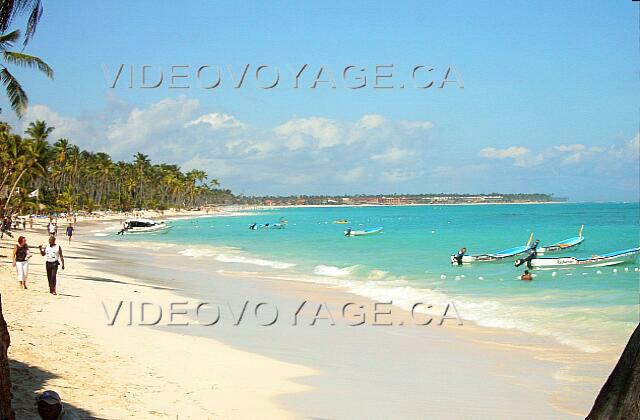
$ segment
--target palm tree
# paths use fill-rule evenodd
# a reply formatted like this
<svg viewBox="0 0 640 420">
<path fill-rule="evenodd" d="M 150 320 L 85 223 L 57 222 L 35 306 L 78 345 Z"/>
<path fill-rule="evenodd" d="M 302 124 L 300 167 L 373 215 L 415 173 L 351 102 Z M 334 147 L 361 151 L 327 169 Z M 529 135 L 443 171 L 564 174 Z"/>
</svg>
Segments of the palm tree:
<svg viewBox="0 0 640 420">
<path fill-rule="evenodd" d="M 15 17 L 29 11 L 29 16 L 25 33 L 25 36 L 23 45 L 26 46 L 35 33 L 37 25 L 43 12 L 41 0 L 2 0 L 0 3 L 0 33 L 3 33 L 7 31 Z"/>
<path fill-rule="evenodd" d="M 29 123 L 29 127 L 25 130 L 25 134 L 29 135 L 31 139 L 38 141 L 45 141 L 51 133 L 55 128 L 53 127 L 48 127 L 45 121 L 37 120 L 37 121 Z"/>
<path fill-rule="evenodd" d="M 0 49 L 5 63 L 22 67 L 35 68 L 41 71 L 49 78 L 53 79 L 53 70 L 44 61 L 37 57 L 20 52 L 15 52 L 9 50 L 20 37 L 20 30 L 14 30 L 13 32 L 0 34 Z M 5 64 L 0 64 L 0 80 L 5 87 L 6 93 L 12 108 L 19 118 L 23 115 L 28 105 L 28 98 L 26 93 L 19 82 L 11 73 Z M 2 1 L 3 5 L 9 1 Z"/>
</svg>

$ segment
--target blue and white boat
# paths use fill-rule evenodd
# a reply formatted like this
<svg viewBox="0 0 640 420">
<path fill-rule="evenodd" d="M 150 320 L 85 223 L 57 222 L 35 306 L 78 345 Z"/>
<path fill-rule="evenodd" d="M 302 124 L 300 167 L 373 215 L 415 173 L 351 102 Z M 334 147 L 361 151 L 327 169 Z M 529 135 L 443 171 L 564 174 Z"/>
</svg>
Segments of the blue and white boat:
<svg viewBox="0 0 640 420">
<path fill-rule="evenodd" d="M 583 224 L 580 229 L 577 237 L 569 238 L 552 244 L 547 246 L 542 246 L 537 249 L 537 253 L 540 254 L 550 253 L 563 251 L 572 248 L 577 248 L 585 239 L 582 234 L 584 226 Z"/>
<path fill-rule="evenodd" d="M 275 229 L 285 229 L 286 227 L 286 223 L 275 223 L 271 224 L 269 223 L 263 224 L 259 224 L 255 223 L 249 226 L 250 231 L 251 230 Z"/>
<path fill-rule="evenodd" d="M 531 243 L 533 239 L 533 233 L 531 233 L 529 239 L 525 245 L 514 247 L 491 253 L 472 255 L 463 255 L 461 263 L 463 264 L 477 262 L 492 262 L 499 261 L 518 256 L 525 253 L 531 249 Z M 451 264 L 458 264 L 457 255 L 451 255 Z"/>
<path fill-rule="evenodd" d="M 364 236 L 378 234 L 382 232 L 383 231 L 383 227 L 376 227 L 378 228 L 374 228 L 363 230 L 353 230 L 350 228 L 344 231 L 344 235 L 349 237 L 358 236 Z"/>
</svg>

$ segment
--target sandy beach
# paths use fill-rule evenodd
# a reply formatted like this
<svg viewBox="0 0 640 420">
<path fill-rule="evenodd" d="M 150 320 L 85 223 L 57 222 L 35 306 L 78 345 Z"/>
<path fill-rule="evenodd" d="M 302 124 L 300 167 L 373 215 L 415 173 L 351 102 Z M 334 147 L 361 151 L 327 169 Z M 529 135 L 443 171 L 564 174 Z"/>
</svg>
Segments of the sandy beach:
<svg viewBox="0 0 640 420">
<path fill-rule="evenodd" d="M 122 216 L 81 221 L 71 246 L 61 237 L 67 268 L 59 274 L 59 296 L 48 294 L 43 258 L 36 254 L 30 261 L 29 291 L 19 290 L 10 263 L 11 241 L 2 239 L 0 282 L 4 312 L 13 339 L 9 352 L 17 418 L 34 418 L 34 393 L 47 388 L 59 391 L 70 413 L 79 418 L 247 418 L 259 413 L 264 418 L 423 418 L 430 415 L 442 418 L 478 417 L 503 418 L 583 418 L 617 356 L 580 354 L 551 341 L 509 331 L 478 327 L 466 322 L 461 327 L 452 319 L 437 327 L 438 317 L 430 326 L 398 325 L 410 319 L 406 311 L 396 308 L 379 322 L 395 325 L 371 325 L 376 303 L 328 285 L 278 279 L 252 272 L 250 267 L 213 267 L 204 259 L 183 257 L 175 245 L 95 241 L 91 233 Z M 47 239 L 43 225 L 25 232 L 32 249 Z M 320 304 L 331 310 L 335 323 L 323 318 L 314 321 Z M 345 302 L 365 309 L 341 316 Z M 369 317 L 363 326 L 354 326 L 360 312 Z M 215 325 L 203 326 L 216 320 L 215 308 L 222 309 Z M 199 314 L 195 310 L 202 301 L 208 303 Z M 269 325 L 276 307 L 280 316 Z M 255 305 L 266 302 L 260 314 Z M 146 317 L 139 313 L 146 303 Z"/>
</svg>

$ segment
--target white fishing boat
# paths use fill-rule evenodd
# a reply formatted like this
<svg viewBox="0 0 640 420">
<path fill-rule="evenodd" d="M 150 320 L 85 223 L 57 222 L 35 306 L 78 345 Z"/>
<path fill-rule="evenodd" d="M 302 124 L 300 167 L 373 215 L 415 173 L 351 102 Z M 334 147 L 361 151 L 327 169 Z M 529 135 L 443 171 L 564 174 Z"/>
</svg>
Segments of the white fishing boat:
<svg viewBox="0 0 640 420">
<path fill-rule="evenodd" d="M 640 252 L 640 247 L 639 247 L 598 255 L 594 255 L 587 258 L 566 257 L 554 258 L 547 257 L 539 258 L 535 258 L 530 261 L 531 267 L 537 269 L 570 267 L 574 266 L 593 267 L 601 267 L 621 264 L 626 263 L 634 262 Z"/>
<path fill-rule="evenodd" d="M 168 225 L 163 221 L 156 221 L 149 219 L 128 219 L 124 222 L 122 230 L 117 233 L 120 234 L 147 233 L 165 232 L 172 227 Z"/>
<path fill-rule="evenodd" d="M 353 230 L 350 228 L 344 231 L 344 235 L 349 237 L 360 236 L 364 236 L 378 234 L 382 232 L 383 231 L 383 227 L 377 227 L 379 228 L 375 228 L 363 230 Z"/>
<path fill-rule="evenodd" d="M 531 249 L 531 243 L 533 239 L 533 233 L 531 233 L 528 242 L 524 245 L 506 249 L 491 253 L 472 255 L 459 255 L 460 253 L 456 255 L 451 255 L 451 264 L 463 264 L 477 262 L 492 262 L 499 261 L 517 256 L 525 253 Z"/>
<path fill-rule="evenodd" d="M 539 254 L 546 254 L 550 253 L 563 251 L 580 246 L 585 239 L 582 234 L 584 226 L 583 224 L 580 229 L 577 237 L 569 238 L 562 241 L 557 242 L 547 246 L 538 247 L 537 252 Z"/>
</svg>

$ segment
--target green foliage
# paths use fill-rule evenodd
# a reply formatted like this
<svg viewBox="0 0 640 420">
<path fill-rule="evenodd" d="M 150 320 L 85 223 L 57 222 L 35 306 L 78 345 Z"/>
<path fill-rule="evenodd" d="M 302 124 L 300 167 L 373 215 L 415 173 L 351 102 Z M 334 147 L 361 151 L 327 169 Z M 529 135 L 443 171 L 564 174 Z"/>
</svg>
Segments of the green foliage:
<svg viewBox="0 0 640 420">
<path fill-rule="evenodd" d="M 29 124 L 24 136 L 14 134 L 8 124 L 0 122 L 0 205 L 3 212 L 20 211 L 30 211 L 41 206 L 50 211 L 65 211 L 76 209 L 91 211 L 99 209 L 122 210 L 127 211 L 135 208 L 164 209 L 171 207 L 196 207 L 207 204 L 228 202 L 234 198 L 230 191 L 217 189 L 218 180 L 208 180 L 205 171 L 195 170 L 183 173 L 177 165 L 163 164 L 152 164 L 148 156 L 137 152 L 132 162 L 114 162 L 108 154 L 85 151 L 74 145 L 67 139 L 59 139 L 50 145 L 49 137 L 54 129 L 42 121 L 36 121 Z M 29 192 L 39 190 L 38 198 L 28 196 Z"/>
</svg>

